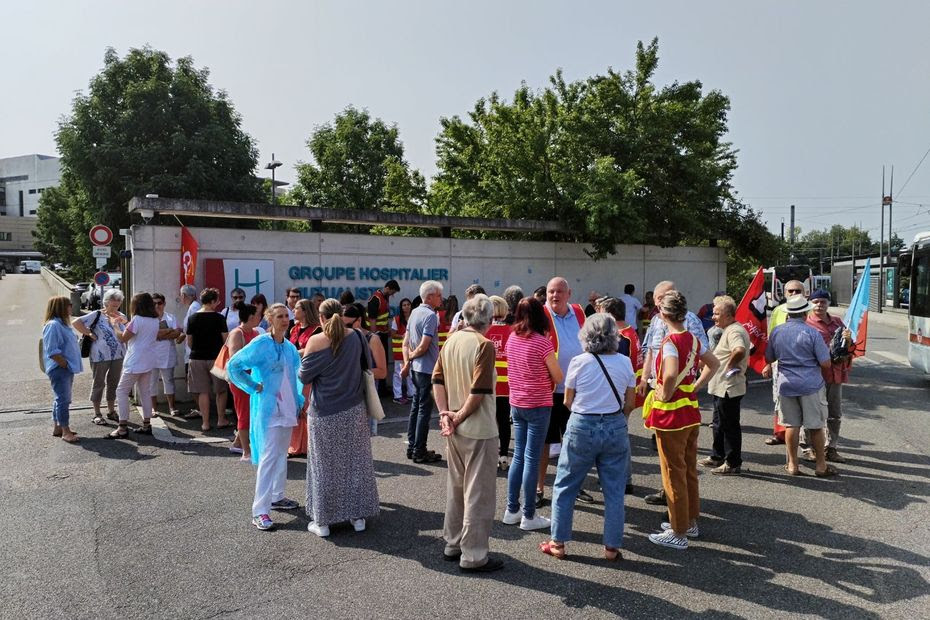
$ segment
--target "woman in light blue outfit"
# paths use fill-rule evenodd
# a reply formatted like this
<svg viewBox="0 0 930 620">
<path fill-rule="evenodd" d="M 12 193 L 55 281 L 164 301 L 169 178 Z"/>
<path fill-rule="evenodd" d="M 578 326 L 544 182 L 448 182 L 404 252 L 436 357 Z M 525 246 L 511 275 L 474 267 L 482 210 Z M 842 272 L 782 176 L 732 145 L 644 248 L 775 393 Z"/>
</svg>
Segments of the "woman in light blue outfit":
<svg viewBox="0 0 930 620">
<path fill-rule="evenodd" d="M 634 407 L 635 376 L 630 359 L 618 352 L 618 331 L 613 318 L 605 313 L 589 316 L 578 335 L 584 352 L 571 360 L 565 376 L 565 405 L 572 411 L 563 439 L 552 497 L 551 540 L 540 544 L 541 552 L 561 559 L 565 557 L 565 542 L 571 540 L 574 503 L 583 482 L 592 466 L 596 466 L 604 496 L 604 557 L 611 562 L 622 559 L 620 550 L 624 526 L 624 493 L 627 476 L 627 457 L 629 450 L 627 417 Z"/>
<path fill-rule="evenodd" d="M 74 374 L 83 371 L 80 348 L 76 337 L 70 326 L 72 304 L 69 298 L 59 295 L 48 300 L 42 336 L 44 370 L 49 377 L 54 394 L 54 401 L 52 410 L 53 424 L 53 436 L 58 437 L 69 443 L 77 443 L 79 437 L 70 428 L 70 407 Z"/>
<path fill-rule="evenodd" d="M 286 305 L 278 303 L 271 306 L 266 314 L 271 332 L 256 337 L 231 357 L 227 365 L 228 379 L 237 387 L 250 395 L 250 438 L 252 463 L 257 466 L 255 492 L 252 510 L 252 524 L 260 530 L 273 529 L 274 525 L 269 515 L 271 510 L 294 510 L 298 508 L 298 502 L 286 498 L 284 494 L 287 475 L 287 450 L 293 427 L 297 425 L 298 415 L 305 415 L 304 400 L 298 375 L 300 360 L 296 347 L 285 338 L 289 322 Z"/>
</svg>

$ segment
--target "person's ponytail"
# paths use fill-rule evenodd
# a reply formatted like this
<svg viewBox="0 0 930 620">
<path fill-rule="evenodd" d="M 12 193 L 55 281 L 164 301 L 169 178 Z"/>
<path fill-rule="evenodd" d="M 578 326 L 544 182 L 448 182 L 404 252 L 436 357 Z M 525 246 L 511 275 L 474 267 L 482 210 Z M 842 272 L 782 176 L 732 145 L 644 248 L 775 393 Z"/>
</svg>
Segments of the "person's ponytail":
<svg viewBox="0 0 930 620">
<path fill-rule="evenodd" d="M 331 342 L 331 349 L 334 355 L 338 350 L 345 338 L 346 334 L 346 329 L 342 317 L 342 307 L 338 300 L 332 299 L 328 299 L 321 303 L 319 311 L 322 318 L 326 319 L 323 325 L 323 332 Z"/>
</svg>

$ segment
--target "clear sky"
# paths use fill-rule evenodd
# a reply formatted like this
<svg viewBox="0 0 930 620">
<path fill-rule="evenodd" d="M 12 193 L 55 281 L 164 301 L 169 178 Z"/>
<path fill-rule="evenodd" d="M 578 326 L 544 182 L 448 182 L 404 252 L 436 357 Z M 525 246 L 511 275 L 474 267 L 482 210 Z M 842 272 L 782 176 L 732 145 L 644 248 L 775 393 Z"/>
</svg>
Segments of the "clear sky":
<svg viewBox="0 0 930 620">
<path fill-rule="evenodd" d="M 924 1 L 842 2 L 810 1 L 564 2 L 488 0 L 452 1 L 315 1 L 161 0 L 157 2 L 35 0 L 5 3 L 0 44 L 4 91 L 0 101 L 0 157 L 38 152 L 55 155 L 54 131 L 60 115 L 68 113 L 71 99 L 101 68 L 105 48 L 112 45 L 119 53 L 148 44 L 175 57 L 191 55 L 198 67 L 209 67 L 213 86 L 227 91 L 260 149 L 263 165 L 273 154 L 284 163 L 277 178 L 294 181 L 294 163 L 310 159 L 305 143 L 312 130 L 351 103 L 399 127 L 408 160 L 428 177 L 435 171 L 434 141 L 441 116 L 465 115 L 477 99 L 495 91 L 508 98 L 521 81 L 540 89 L 560 66 L 569 80 L 631 67 L 636 43 L 659 36 L 660 60 L 657 84 L 697 79 L 731 97 L 730 139 L 740 151 L 735 187 L 777 232 L 790 204 L 797 205 L 797 225 L 806 230 L 861 222 L 877 239 L 883 165 L 895 165 L 895 185 L 899 190 L 930 147 L 930 3 Z M 929 156 L 896 198 L 893 229 L 907 239 L 919 229 L 930 229 L 930 160 Z"/>
</svg>

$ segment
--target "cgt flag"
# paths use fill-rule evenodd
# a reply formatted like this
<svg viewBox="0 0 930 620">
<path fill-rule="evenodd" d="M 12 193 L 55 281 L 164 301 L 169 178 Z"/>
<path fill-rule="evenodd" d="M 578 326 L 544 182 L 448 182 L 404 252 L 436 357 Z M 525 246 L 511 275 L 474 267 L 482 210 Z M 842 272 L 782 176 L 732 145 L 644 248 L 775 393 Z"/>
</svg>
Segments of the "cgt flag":
<svg viewBox="0 0 930 620">
<path fill-rule="evenodd" d="M 865 356 L 868 326 L 868 309 L 870 286 L 870 279 L 871 261 L 868 257 L 864 269 L 844 318 L 844 322 L 851 331 L 855 346 L 853 357 Z"/>
<path fill-rule="evenodd" d="M 751 346 L 750 351 L 749 366 L 760 373 L 766 364 L 764 356 L 767 345 L 767 325 L 766 302 L 763 269 L 760 267 L 739 304 L 735 316 L 736 321 L 742 324 L 749 334 Z"/>
<path fill-rule="evenodd" d="M 186 227 L 182 227 L 181 234 L 180 275 L 180 285 L 183 286 L 187 284 L 193 285 L 195 280 L 198 249 L 198 245 L 196 240 Z"/>
</svg>

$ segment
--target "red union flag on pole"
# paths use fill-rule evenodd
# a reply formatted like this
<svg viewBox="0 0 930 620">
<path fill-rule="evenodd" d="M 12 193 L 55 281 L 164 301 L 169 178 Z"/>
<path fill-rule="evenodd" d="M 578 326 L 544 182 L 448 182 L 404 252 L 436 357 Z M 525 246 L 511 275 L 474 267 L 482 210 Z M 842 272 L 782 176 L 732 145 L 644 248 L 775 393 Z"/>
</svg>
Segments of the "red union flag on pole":
<svg viewBox="0 0 930 620">
<path fill-rule="evenodd" d="M 183 286 L 187 284 L 193 285 L 195 280 L 198 249 L 198 245 L 196 240 L 186 227 L 182 227 L 181 236 L 180 277 L 180 285 Z"/>
<path fill-rule="evenodd" d="M 751 346 L 750 350 L 749 365 L 755 371 L 761 373 L 763 368 L 766 364 L 764 356 L 767 346 L 767 325 L 766 302 L 763 269 L 760 267 L 739 304 L 735 316 L 736 321 L 742 324 L 749 334 Z"/>
</svg>

